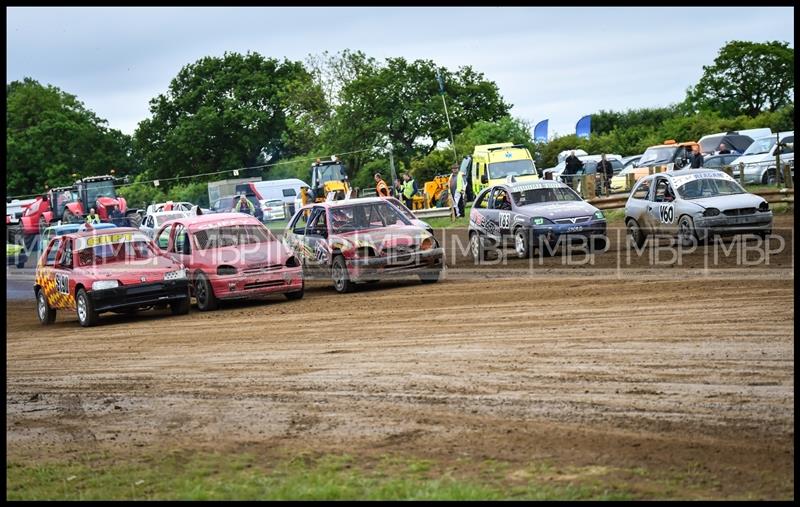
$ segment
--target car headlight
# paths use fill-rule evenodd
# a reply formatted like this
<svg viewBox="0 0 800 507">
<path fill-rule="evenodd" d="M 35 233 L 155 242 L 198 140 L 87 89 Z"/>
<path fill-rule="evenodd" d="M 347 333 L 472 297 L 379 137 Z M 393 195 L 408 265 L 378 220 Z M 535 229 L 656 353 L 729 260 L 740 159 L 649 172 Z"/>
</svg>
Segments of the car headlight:
<svg viewBox="0 0 800 507">
<path fill-rule="evenodd" d="M 119 282 L 116 280 L 102 280 L 100 281 L 96 281 L 92 283 L 92 290 L 101 290 L 115 288 L 119 286 Z"/>
<path fill-rule="evenodd" d="M 165 281 L 172 280 L 186 279 L 187 277 L 186 269 L 179 269 L 181 270 L 172 271 L 165 273 L 164 278 Z"/>
<path fill-rule="evenodd" d="M 715 208 L 707 208 L 703 213 L 704 218 L 705 217 L 711 217 L 718 216 L 720 213 L 719 209 Z"/>
<path fill-rule="evenodd" d="M 420 250 L 429 250 L 434 247 L 433 246 L 433 242 L 432 238 L 428 237 L 423 240 L 422 241 L 420 245 Z"/>
<path fill-rule="evenodd" d="M 604 215 L 601 210 L 600 212 L 599 210 L 594 213 L 594 216 L 596 219 L 603 220 L 605 219 Z"/>
<path fill-rule="evenodd" d="M 766 202 L 768 201 L 762 201 L 759 205 L 758 210 L 761 212 L 766 212 L 770 211 L 770 208 L 768 203 Z"/>
</svg>

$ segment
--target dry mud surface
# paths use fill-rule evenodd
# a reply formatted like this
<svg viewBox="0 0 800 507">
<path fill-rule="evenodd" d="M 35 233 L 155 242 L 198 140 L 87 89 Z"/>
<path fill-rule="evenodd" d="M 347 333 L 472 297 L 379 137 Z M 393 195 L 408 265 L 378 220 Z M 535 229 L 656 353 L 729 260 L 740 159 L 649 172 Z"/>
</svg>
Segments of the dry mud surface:
<svg viewBox="0 0 800 507">
<path fill-rule="evenodd" d="M 703 257 L 694 252 L 687 267 L 620 270 L 611 262 L 599 271 L 583 266 L 567 277 L 555 258 L 547 271 L 529 272 L 525 260 L 477 271 L 463 257 L 452 263 L 446 280 L 427 286 L 415 281 L 385 282 L 341 296 L 327 282 L 310 282 L 303 300 L 289 303 L 281 297 L 223 306 L 219 311 L 172 317 L 165 311 L 144 312 L 136 318 L 105 314 L 96 328 L 81 329 L 74 314 L 61 312 L 54 326 L 39 326 L 32 300 L 7 302 L 7 458 L 49 460 L 105 448 L 121 455 L 141 449 L 291 449 L 357 454 L 398 453 L 443 460 L 492 459 L 518 463 L 540 460 L 578 466 L 642 467 L 651 470 L 678 470 L 696 466 L 718 479 L 707 493 L 711 497 L 793 498 L 794 422 L 793 260 L 779 253 L 771 265 L 702 274 Z M 605 256 L 616 257 L 616 243 Z"/>
</svg>

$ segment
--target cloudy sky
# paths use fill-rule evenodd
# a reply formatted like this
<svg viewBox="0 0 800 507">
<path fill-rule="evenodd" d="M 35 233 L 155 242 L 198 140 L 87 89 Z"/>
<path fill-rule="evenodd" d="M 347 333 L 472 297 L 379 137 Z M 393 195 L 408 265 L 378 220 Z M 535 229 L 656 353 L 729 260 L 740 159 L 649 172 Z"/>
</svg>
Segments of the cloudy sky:
<svg viewBox="0 0 800 507">
<path fill-rule="evenodd" d="M 221 56 L 225 51 L 257 52 L 265 56 L 301 60 L 308 55 L 355 48 L 379 59 L 396 56 L 431 59 L 452 69 L 468 64 L 496 83 L 507 102 L 513 103 L 512 114 L 532 123 L 549 118 L 550 135 L 574 133 L 575 123 L 582 115 L 598 111 L 662 106 L 683 100 L 686 89 L 700 79 L 703 65 L 711 65 L 719 49 L 729 40 L 786 41 L 794 47 L 794 8 L 788 7 L 632 8 L 628 7 L 410 8 L 289 8 L 267 7 L 225 8 L 209 7 L 147 8 L 32 8 L 7 7 L 7 82 L 30 77 L 74 94 L 113 127 L 129 134 L 149 115 L 148 100 L 165 91 L 181 67 L 207 55 Z"/>
</svg>

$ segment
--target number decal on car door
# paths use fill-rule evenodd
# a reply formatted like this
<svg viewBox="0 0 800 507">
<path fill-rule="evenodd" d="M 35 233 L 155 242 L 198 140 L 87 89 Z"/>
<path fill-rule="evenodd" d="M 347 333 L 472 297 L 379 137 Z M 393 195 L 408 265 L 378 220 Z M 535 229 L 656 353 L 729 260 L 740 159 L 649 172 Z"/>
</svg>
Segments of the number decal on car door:
<svg viewBox="0 0 800 507">
<path fill-rule="evenodd" d="M 501 229 L 505 229 L 509 228 L 510 222 L 510 213 L 502 213 L 502 211 L 499 215 L 500 219 L 500 227 Z"/>
<path fill-rule="evenodd" d="M 671 224 L 674 220 L 674 208 L 672 204 L 660 205 L 660 218 L 662 223 Z"/>
</svg>

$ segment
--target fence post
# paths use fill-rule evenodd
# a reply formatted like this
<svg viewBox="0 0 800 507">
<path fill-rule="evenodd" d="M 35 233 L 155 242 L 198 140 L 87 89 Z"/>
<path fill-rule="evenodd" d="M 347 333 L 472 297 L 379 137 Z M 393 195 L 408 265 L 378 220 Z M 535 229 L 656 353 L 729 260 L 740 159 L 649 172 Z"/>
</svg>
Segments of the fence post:
<svg viewBox="0 0 800 507">
<path fill-rule="evenodd" d="M 733 174 L 732 167 L 727 165 L 725 166 L 723 166 L 723 172 L 724 172 L 730 176 L 733 177 Z"/>
<path fill-rule="evenodd" d="M 596 179 L 595 175 L 589 174 L 583 176 L 583 192 L 582 192 L 584 199 L 592 199 L 596 197 Z"/>
<path fill-rule="evenodd" d="M 791 172 L 791 166 L 786 162 L 783 167 L 783 177 L 784 187 L 789 188 L 793 188 L 793 182 Z"/>
<path fill-rule="evenodd" d="M 740 175 L 739 183 L 744 186 L 745 180 L 745 174 L 744 167 L 745 167 L 743 162 L 739 162 L 739 177 Z"/>
<path fill-rule="evenodd" d="M 635 176 L 633 173 L 629 173 L 627 174 L 626 175 L 626 189 L 631 191 L 635 182 Z"/>
<path fill-rule="evenodd" d="M 655 174 L 655 167 L 652 167 L 652 166 L 648 168 L 649 175 L 651 175 Z"/>
</svg>

